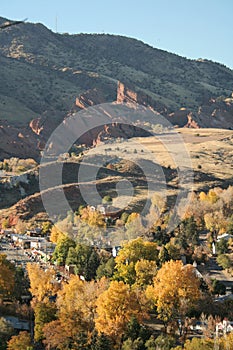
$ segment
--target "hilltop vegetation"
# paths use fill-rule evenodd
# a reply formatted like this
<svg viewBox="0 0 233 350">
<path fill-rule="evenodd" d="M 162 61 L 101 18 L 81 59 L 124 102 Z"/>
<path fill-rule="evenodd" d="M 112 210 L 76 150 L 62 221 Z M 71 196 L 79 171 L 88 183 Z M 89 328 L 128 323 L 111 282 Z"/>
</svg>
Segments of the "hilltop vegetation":
<svg viewBox="0 0 233 350">
<path fill-rule="evenodd" d="M 151 47 L 138 40 L 119 36 L 100 34 L 81 34 L 73 35 L 54 33 L 42 25 L 28 23 L 2 30 L 0 34 L 0 50 L 1 54 L 0 77 L 3 83 L 0 92 L 0 117 L 16 123 L 24 123 L 46 111 L 66 112 L 71 108 L 76 96 L 88 89 L 95 88 L 100 88 L 106 101 L 111 101 L 115 99 L 116 81 L 120 81 L 133 86 L 137 90 L 142 91 L 167 108 L 173 110 L 181 107 L 196 108 L 211 97 L 228 96 L 232 91 L 233 72 L 223 65 L 206 60 L 190 60 L 168 52 Z M 0 18 L 0 24 L 6 19 Z"/>
</svg>

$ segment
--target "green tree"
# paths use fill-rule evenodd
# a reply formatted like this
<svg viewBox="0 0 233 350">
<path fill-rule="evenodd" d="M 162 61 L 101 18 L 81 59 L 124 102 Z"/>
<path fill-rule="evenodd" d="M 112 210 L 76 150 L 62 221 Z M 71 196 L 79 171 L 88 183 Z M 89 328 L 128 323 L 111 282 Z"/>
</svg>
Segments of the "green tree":
<svg viewBox="0 0 233 350">
<path fill-rule="evenodd" d="M 220 239 L 216 246 L 217 248 L 217 253 L 220 254 L 224 254 L 228 252 L 228 243 L 226 239 L 222 238 L 223 239 Z"/>
<path fill-rule="evenodd" d="M 20 267 L 16 267 L 15 270 L 15 276 L 14 281 L 15 281 L 14 285 L 13 296 L 18 300 L 19 300 L 21 296 L 27 294 L 28 292 L 28 282 L 27 278 L 24 273 L 24 270 Z"/>
<path fill-rule="evenodd" d="M 151 337 L 151 333 L 150 329 L 145 326 L 140 324 L 135 316 L 132 316 L 127 326 L 127 328 L 125 332 L 124 337 L 125 340 L 130 339 L 133 341 L 140 339 L 143 341 L 143 344 Z"/>
<path fill-rule="evenodd" d="M 156 346 L 155 350 L 156 349 L 165 350 L 169 350 L 175 345 L 176 341 L 172 336 L 166 335 L 162 335 L 161 333 L 155 340 L 154 342 Z M 151 348 L 146 347 L 149 349 Z"/>
<path fill-rule="evenodd" d="M 47 235 L 51 232 L 52 226 L 51 222 L 47 221 L 45 221 L 44 223 L 43 221 L 42 228 L 42 233 L 43 235 Z"/>
<path fill-rule="evenodd" d="M 99 266 L 100 262 L 99 256 L 95 248 L 82 244 L 77 244 L 76 249 L 77 257 L 76 270 L 77 274 L 80 274 L 84 276 L 87 281 L 89 281 L 95 277 L 96 275 L 96 271 Z"/>
<path fill-rule="evenodd" d="M 4 318 L 2 316 L 0 319 L 0 350 L 5 350 L 7 342 L 14 333 L 14 330 L 10 323 Z"/>
<path fill-rule="evenodd" d="M 44 338 L 44 334 L 43 329 L 45 325 L 54 320 L 55 320 L 56 308 L 54 304 L 50 302 L 45 303 L 43 302 L 37 302 L 34 308 L 35 318 L 34 337 L 35 341 L 38 342 L 43 340 Z"/>
<path fill-rule="evenodd" d="M 101 262 L 101 263 L 98 268 L 96 272 L 96 277 L 99 279 L 103 277 L 111 278 L 112 277 L 114 273 L 115 263 L 115 259 L 112 257 L 105 262 L 106 261 Z"/>
<path fill-rule="evenodd" d="M 66 236 L 62 237 L 58 240 L 58 241 L 55 249 L 53 255 L 53 259 L 60 265 L 65 265 L 66 260 L 68 255 L 69 250 L 71 247 L 75 247 L 76 244 L 75 243 L 73 240 Z"/>
<path fill-rule="evenodd" d="M 84 276 L 87 281 L 90 281 L 96 277 L 96 272 L 98 268 L 100 263 L 100 259 L 98 254 L 95 249 L 92 249 L 92 251 L 87 263 L 85 273 L 84 271 Z"/>
<path fill-rule="evenodd" d="M 136 275 L 134 286 L 138 287 L 142 289 L 145 289 L 147 285 L 148 285 L 152 284 L 153 280 L 153 277 L 156 275 L 157 271 L 157 266 L 155 261 L 145 260 L 146 259 L 142 259 L 138 261 L 137 261 L 135 265 L 135 269 Z"/>
<path fill-rule="evenodd" d="M 140 333 L 141 326 L 136 317 L 134 316 L 132 316 L 127 326 L 127 329 L 125 333 L 125 337 L 126 339 L 131 338 L 129 339 L 135 340 L 139 337 L 139 333 Z"/>
<path fill-rule="evenodd" d="M 77 265 L 78 261 L 78 258 L 76 249 L 72 246 L 71 246 L 68 251 L 67 257 L 66 260 L 66 265 Z"/>
<path fill-rule="evenodd" d="M 112 203 L 112 199 L 110 195 L 107 195 L 103 197 L 102 202 L 104 204 L 111 204 Z"/>
<path fill-rule="evenodd" d="M 100 335 L 96 334 L 95 333 L 91 343 L 90 348 L 90 350 L 112 350 L 112 343 L 110 339 L 105 334 L 101 333 Z"/>
<path fill-rule="evenodd" d="M 225 295 L 226 293 L 226 287 L 223 283 L 218 280 L 214 279 L 212 283 L 213 290 L 213 294 L 218 295 Z"/>
<path fill-rule="evenodd" d="M 160 250 L 159 255 L 158 257 L 161 265 L 167 261 L 171 260 L 170 259 L 170 256 L 166 247 L 164 245 Z"/>
<path fill-rule="evenodd" d="M 145 344 L 145 346 L 146 350 L 157 350 L 157 346 L 155 342 L 156 340 L 153 335 L 152 337 L 151 335 L 150 340 L 149 338 Z"/>
<path fill-rule="evenodd" d="M 205 339 L 195 338 L 195 337 L 191 340 L 187 340 L 184 345 L 184 347 L 179 346 L 175 348 L 170 349 L 173 350 L 183 350 L 181 349 L 188 350 L 213 350 L 214 346 L 214 341 L 209 339 Z"/>
<path fill-rule="evenodd" d="M 224 269 L 229 269 L 232 265 L 231 259 L 230 259 L 228 255 L 224 254 L 222 254 L 218 256 L 217 259 L 217 263 Z"/>
<path fill-rule="evenodd" d="M 180 223 L 177 239 L 178 241 L 180 246 L 185 249 L 189 246 L 194 246 L 198 244 L 199 237 L 198 228 L 195 220 L 193 216 L 190 217 L 182 221 L 181 225 Z"/>
<path fill-rule="evenodd" d="M 133 340 L 129 338 L 130 339 L 125 340 L 122 345 L 122 350 L 144 350 L 144 345 L 143 340 L 139 338 L 134 340 Z"/>
</svg>

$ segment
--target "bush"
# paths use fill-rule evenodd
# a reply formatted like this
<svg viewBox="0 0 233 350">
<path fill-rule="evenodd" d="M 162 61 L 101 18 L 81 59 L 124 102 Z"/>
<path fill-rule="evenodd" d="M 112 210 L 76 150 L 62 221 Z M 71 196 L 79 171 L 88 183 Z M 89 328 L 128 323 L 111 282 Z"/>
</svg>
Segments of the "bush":
<svg viewBox="0 0 233 350">
<path fill-rule="evenodd" d="M 217 253 L 220 254 L 224 254 L 228 252 L 228 244 L 227 239 L 226 241 L 223 237 L 218 243 L 217 241 Z"/>
<path fill-rule="evenodd" d="M 107 195 L 102 198 L 102 203 L 105 204 L 111 204 L 112 203 L 112 199 L 110 195 Z"/>
<path fill-rule="evenodd" d="M 156 348 L 154 349 L 169 350 L 174 346 L 175 346 L 176 340 L 171 336 L 167 335 L 163 335 L 161 334 L 156 338 L 154 342 L 156 346 Z M 146 345 L 147 345 L 148 349 L 151 349 L 148 346 L 148 342 Z M 151 348 L 152 349 L 152 346 Z"/>
<path fill-rule="evenodd" d="M 219 281 L 215 279 L 214 279 L 212 283 L 213 290 L 213 294 L 218 295 L 225 295 L 226 293 L 226 286 L 222 283 Z"/>
<path fill-rule="evenodd" d="M 217 259 L 217 263 L 224 269 L 229 269 L 232 265 L 231 261 L 228 255 L 224 254 L 222 254 L 218 256 Z"/>
</svg>

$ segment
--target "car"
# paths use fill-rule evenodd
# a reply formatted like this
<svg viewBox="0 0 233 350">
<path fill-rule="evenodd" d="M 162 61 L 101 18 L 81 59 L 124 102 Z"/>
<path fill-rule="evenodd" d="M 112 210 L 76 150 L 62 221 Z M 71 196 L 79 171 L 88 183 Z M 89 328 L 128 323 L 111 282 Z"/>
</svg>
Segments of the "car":
<svg viewBox="0 0 233 350">
<path fill-rule="evenodd" d="M 201 321 L 197 321 L 195 324 L 191 325 L 190 324 L 190 329 L 194 331 L 203 331 L 207 326 L 207 324 L 206 323 Z"/>
</svg>

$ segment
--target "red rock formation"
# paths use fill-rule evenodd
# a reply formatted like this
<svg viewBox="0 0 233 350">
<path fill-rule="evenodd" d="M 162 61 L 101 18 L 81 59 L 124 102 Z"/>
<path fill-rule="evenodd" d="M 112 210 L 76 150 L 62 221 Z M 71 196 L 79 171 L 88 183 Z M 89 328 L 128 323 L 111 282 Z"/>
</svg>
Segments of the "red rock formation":
<svg viewBox="0 0 233 350">
<path fill-rule="evenodd" d="M 29 125 L 32 130 L 35 134 L 40 135 L 40 134 L 44 127 L 43 126 L 42 121 L 40 116 L 39 118 L 33 119 L 30 123 Z"/>
<path fill-rule="evenodd" d="M 117 103 L 121 104 L 122 103 L 138 103 L 138 94 L 134 91 L 125 86 L 123 83 L 119 82 L 118 81 L 117 96 Z"/>
<path fill-rule="evenodd" d="M 84 109 L 94 105 L 96 105 L 107 102 L 106 101 L 106 100 L 102 91 L 101 90 L 94 89 L 90 90 L 89 90 L 82 94 L 78 97 L 76 98 L 75 105 L 77 107 L 80 109 Z"/>
<path fill-rule="evenodd" d="M 168 115 L 167 118 L 173 125 L 179 127 L 198 128 L 200 127 L 198 121 L 193 114 L 193 113 L 186 109 L 181 109 L 177 111 Z"/>
</svg>

